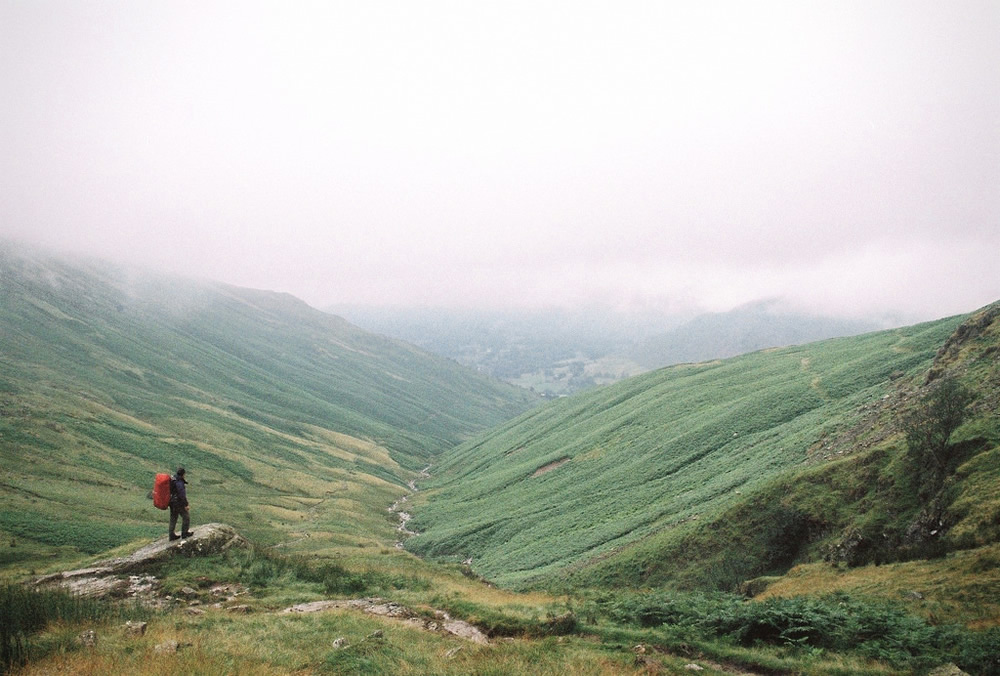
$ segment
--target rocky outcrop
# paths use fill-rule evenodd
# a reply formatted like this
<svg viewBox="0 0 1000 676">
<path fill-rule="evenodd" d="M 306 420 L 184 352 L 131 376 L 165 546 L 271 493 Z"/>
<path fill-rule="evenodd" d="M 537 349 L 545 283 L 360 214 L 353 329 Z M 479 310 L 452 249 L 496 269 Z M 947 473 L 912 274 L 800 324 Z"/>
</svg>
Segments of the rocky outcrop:
<svg viewBox="0 0 1000 676">
<path fill-rule="evenodd" d="M 147 579 L 141 576 L 128 574 L 138 572 L 151 564 L 165 561 L 177 556 L 203 556 L 222 552 L 234 547 L 241 548 L 248 547 L 250 543 L 228 524 L 210 523 L 193 528 L 193 535 L 187 538 L 171 541 L 165 536 L 137 550 L 129 556 L 99 561 L 90 567 L 51 574 L 39 578 L 34 582 L 38 586 L 62 586 L 82 595 L 93 596 L 134 596 Z"/>
<path fill-rule="evenodd" d="M 988 357 L 996 354 L 996 338 L 1000 321 L 1000 301 L 985 307 L 974 313 L 955 330 L 938 351 L 933 364 L 927 375 L 925 383 L 929 383 L 940 377 L 955 363 L 961 360 L 964 353 L 975 343 L 981 342 L 981 354 L 965 355 L 966 359 L 984 356 Z"/>
<path fill-rule="evenodd" d="M 488 638 L 482 631 L 470 623 L 454 619 L 442 611 L 434 611 L 434 618 L 422 616 L 395 602 L 390 602 L 377 598 L 317 601 L 286 608 L 283 612 L 289 614 L 313 613 L 334 609 L 348 609 L 359 610 L 368 614 L 392 618 L 409 625 L 426 630 L 449 634 L 479 644 L 488 644 Z"/>
</svg>

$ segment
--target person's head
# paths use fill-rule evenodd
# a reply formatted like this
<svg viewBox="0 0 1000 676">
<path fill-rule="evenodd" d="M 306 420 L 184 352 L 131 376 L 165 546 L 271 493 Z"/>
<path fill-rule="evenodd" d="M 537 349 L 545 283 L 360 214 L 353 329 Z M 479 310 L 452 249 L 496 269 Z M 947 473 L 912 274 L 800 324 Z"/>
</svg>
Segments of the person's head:
<svg viewBox="0 0 1000 676">
<path fill-rule="evenodd" d="M 177 471 L 176 472 L 176 476 L 180 478 L 184 478 L 185 474 L 185 470 L 184 467 L 178 467 Z"/>
</svg>

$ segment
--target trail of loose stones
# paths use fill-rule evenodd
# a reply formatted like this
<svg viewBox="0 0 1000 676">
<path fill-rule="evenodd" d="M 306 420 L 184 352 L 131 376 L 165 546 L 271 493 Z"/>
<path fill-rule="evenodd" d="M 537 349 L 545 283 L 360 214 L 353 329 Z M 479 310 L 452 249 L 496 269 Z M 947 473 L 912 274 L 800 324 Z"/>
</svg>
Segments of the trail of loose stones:
<svg viewBox="0 0 1000 676">
<path fill-rule="evenodd" d="M 398 514 L 399 522 L 397 528 L 397 532 L 404 536 L 408 537 L 418 535 L 418 533 L 408 528 L 407 524 L 412 518 L 411 514 L 403 510 L 403 507 L 408 500 L 408 495 L 403 495 L 388 508 L 388 511 Z M 408 486 L 413 494 L 419 490 L 415 480 L 408 481 Z M 420 478 L 430 478 L 429 472 L 430 465 L 420 471 Z M 395 542 L 396 549 L 402 549 L 404 546 L 402 539 Z"/>
</svg>

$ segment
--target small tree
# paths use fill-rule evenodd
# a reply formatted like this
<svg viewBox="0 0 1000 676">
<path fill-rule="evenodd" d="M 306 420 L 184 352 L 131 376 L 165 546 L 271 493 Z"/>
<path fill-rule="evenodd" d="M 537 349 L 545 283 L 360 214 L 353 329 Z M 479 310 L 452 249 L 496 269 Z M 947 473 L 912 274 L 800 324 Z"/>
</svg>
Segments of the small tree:
<svg viewBox="0 0 1000 676">
<path fill-rule="evenodd" d="M 969 405 L 974 398 L 973 393 L 961 384 L 952 376 L 945 376 L 937 381 L 921 400 L 920 404 L 904 416 L 903 423 L 909 455 L 921 480 L 920 492 L 924 495 L 933 495 L 939 492 L 947 476 L 954 470 L 955 448 L 948 443 L 951 435 L 966 419 Z"/>
</svg>

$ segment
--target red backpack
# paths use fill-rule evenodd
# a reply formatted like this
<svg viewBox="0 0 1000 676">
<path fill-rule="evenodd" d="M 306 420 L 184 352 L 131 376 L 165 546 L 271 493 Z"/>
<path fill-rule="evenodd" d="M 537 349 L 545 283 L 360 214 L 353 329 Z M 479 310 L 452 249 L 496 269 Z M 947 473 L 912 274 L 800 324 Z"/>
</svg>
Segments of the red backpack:
<svg viewBox="0 0 1000 676">
<path fill-rule="evenodd" d="M 153 505 L 159 509 L 164 510 L 168 508 L 171 495 L 171 478 L 169 474 L 165 473 L 159 473 L 155 475 L 153 491 Z"/>
</svg>

